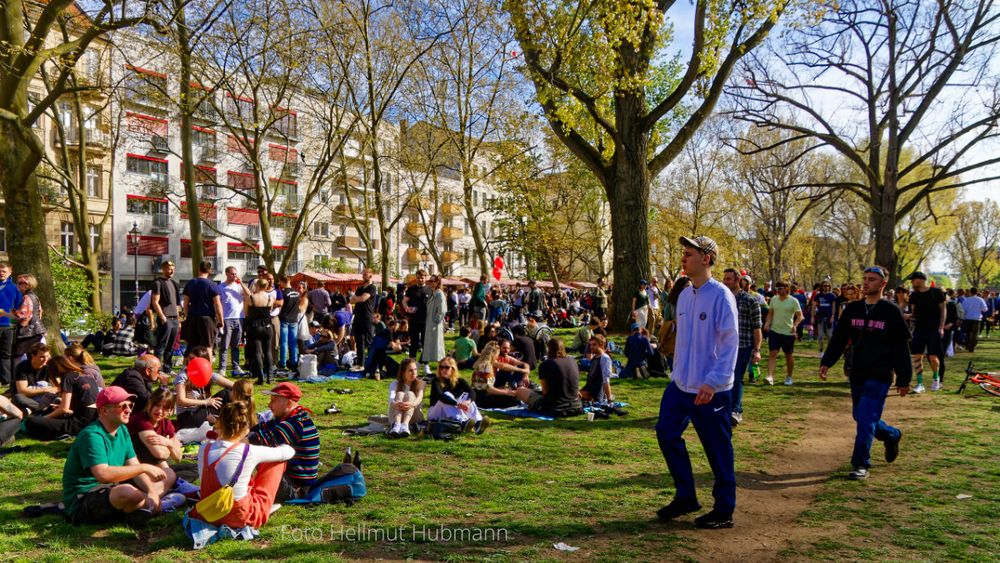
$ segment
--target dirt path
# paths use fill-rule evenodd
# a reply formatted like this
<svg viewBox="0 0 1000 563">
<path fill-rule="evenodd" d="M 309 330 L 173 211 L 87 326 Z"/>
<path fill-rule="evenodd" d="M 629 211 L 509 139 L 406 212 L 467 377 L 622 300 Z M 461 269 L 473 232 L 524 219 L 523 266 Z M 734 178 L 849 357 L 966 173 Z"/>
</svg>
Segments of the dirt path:
<svg viewBox="0 0 1000 563">
<path fill-rule="evenodd" d="M 806 430 L 804 437 L 796 443 L 771 456 L 769 470 L 760 473 L 738 472 L 737 509 L 734 529 L 711 532 L 711 541 L 706 543 L 706 532 L 689 529 L 690 523 L 678 522 L 676 531 L 692 540 L 692 556 L 701 561 L 777 561 L 786 559 L 779 554 L 791 547 L 809 544 L 821 537 L 836 534 L 836 530 L 803 526 L 798 523 L 799 516 L 808 508 L 825 482 L 831 479 L 845 479 L 842 469 L 849 460 L 855 433 L 849 399 L 815 405 L 799 424 Z M 913 401 L 890 395 L 886 405 L 887 420 L 894 421 L 918 415 L 919 409 Z M 882 455 L 882 445 L 876 441 L 872 450 L 873 460 Z"/>
</svg>

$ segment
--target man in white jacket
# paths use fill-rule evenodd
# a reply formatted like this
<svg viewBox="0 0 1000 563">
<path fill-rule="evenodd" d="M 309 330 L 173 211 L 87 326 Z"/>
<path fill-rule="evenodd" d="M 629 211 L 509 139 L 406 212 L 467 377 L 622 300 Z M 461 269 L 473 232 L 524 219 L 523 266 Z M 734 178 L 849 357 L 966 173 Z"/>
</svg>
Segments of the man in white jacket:
<svg viewBox="0 0 1000 563">
<path fill-rule="evenodd" d="M 718 257 L 718 248 L 714 240 L 704 236 L 681 237 L 680 241 L 684 246 L 683 269 L 692 282 L 680 295 L 677 307 L 677 337 L 672 380 L 663 395 L 656 431 L 659 444 L 675 484 L 676 493 L 672 502 L 658 511 L 658 518 L 668 520 L 702 509 L 697 500 L 691 464 L 682 435 L 689 423 L 693 422 L 715 477 L 713 492 L 715 503 L 713 510 L 695 519 L 695 525 L 700 528 L 715 529 L 732 527 L 736 488 L 730 414 L 732 406 L 731 392 L 738 349 L 738 315 L 734 296 L 723 284 L 712 278 L 711 269 Z"/>
</svg>

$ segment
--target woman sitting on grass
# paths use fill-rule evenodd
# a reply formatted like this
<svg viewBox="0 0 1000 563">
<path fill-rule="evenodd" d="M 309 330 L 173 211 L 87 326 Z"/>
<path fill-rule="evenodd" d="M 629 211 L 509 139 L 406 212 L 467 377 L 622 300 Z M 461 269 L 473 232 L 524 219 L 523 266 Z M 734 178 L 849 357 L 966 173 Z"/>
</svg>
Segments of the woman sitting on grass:
<svg viewBox="0 0 1000 563">
<path fill-rule="evenodd" d="M 179 462 L 182 456 L 182 445 L 176 437 L 176 431 L 172 422 L 168 417 L 173 411 L 175 404 L 175 395 L 169 388 L 161 387 L 153 391 L 148 402 L 143 410 L 132 414 L 127 425 L 136 455 L 140 462 L 167 468 L 168 460 Z"/>
<path fill-rule="evenodd" d="M 453 420 L 464 424 L 466 432 L 473 430 L 480 434 L 489 424 L 489 420 L 481 415 L 475 402 L 476 393 L 464 379 L 460 378 L 455 358 L 447 357 L 438 364 L 436 377 L 431 384 L 431 390 L 430 407 L 427 414 L 428 420 L 432 422 L 443 419 Z"/>
<path fill-rule="evenodd" d="M 91 375 L 100 382 L 100 387 L 106 387 L 103 376 L 99 367 L 93 357 L 84 347 L 77 343 L 74 343 L 67 347 L 64 355 L 81 367 L 82 372 Z"/>
<path fill-rule="evenodd" d="M 475 401 L 479 408 L 506 408 L 518 405 L 519 402 L 513 389 L 499 389 L 494 387 L 495 379 L 495 364 L 499 355 L 499 345 L 494 341 L 490 341 L 486 345 L 473 366 L 472 386 L 476 393 Z"/>
<path fill-rule="evenodd" d="M 87 373 L 77 364 L 65 356 L 55 356 L 47 364 L 50 381 L 58 385 L 61 393 L 57 406 L 45 416 L 31 416 L 25 422 L 25 431 L 30 437 L 43 441 L 56 440 L 68 435 L 75 436 L 87 425 L 97 418 L 96 399 L 101 389 L 101 382 L 96 379 L 92 373 Z"/>
<path fill-rule="evenodd" d="M 213 423 L 219 411 L 228 399 L 228 390 L 233 387 L 233 382 L 218 373 L 213 373 L 211 381 L 203 388 L 195 387 L 190 383 L 186 368 L 179 372 L 174 381 L 176 399 L 177 429 L 198 428 L 205 422 Z M 189 349 L 185 355 L 185 365 L 194 358 L 198 357 L 206 359 L 212 364 L 212 356 L 209 349 L 203 346 L 196 346 Z M 218 384 L 224 389 L 212 396 L 211 389 L 213 383 Z"/>
<path fill-rule="evenodd" d="M 392 425 L 388 434 L 390 438 L 408 437 L 410 433 L 410 424 L 416 424 L 423 420 L 423 415 L 420 409 L 426 384 L 423 380 L 417 377 L 417 364 L 414 358 L 405 358 L 400 366 L 397 379 L 391 383 L 389 391 L 388 416 L 389 420 Z"/>
<path fill-rule="evenodd" d="M 207 442 L 201 446 L 198 456 L 198 466 L 201 488 L 201 498 L 205 499 L 223 486 L 232 482 L 234 504 L 228 514 L 215 521 L 208 521 L 198 513 L 197 507 L 190 510 L 183 521 L 185 530 L 192 539 L 198 532 L 196 548 L 202 547 L 216 538 L 202 534 L 210 526 L 226 526 L 237 531 L 246 527 L 257 530 L 267 522 L 287 461 L 296 455 L 293 447 L 285 444 L 275 447 L 251 445 L 244 442 L 252 425 L 256 423 L 252 416 L 252 410 L 247 403 L 241 401 L 228 403 L 223 407 L 215 426 L 219 439 Z"/>
</svg>

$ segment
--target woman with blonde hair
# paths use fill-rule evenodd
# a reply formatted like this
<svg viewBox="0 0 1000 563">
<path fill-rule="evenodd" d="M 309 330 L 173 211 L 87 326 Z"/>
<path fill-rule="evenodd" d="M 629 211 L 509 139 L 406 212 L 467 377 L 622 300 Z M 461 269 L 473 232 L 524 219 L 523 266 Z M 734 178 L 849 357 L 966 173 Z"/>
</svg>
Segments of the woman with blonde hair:
<svg viewBox="0 0 1000 563">
<path fill-rule="evenodd" d="M 426 385 L 424 381 L 417 377 L 417 364 L 415 358 L 407 358 L 401 363 L 397 377 L 390 385 L 389 393 L 388 412 L 389 421 L 392 425 L 388 434 L 390 438 L 408 437 L 410 433 L 410 424 L 416 424 L 423 420 L 423 414 L 420 410 Z"/>
<path fill-rule="evenodd" d="M 194 539 L 194 533 L 204 531 L 206 524 L 220 527 L 225 525 L 234 530 L 248 527 L 257 530 L 267 522 L 287 461 L 296 455 L 294 448 L 286 444 L 275 447 L 245 444 L 251 427 L 256 423 L 252 415 L 252 409 L 247 402 L 229 402 L 222 410 L 215 426 L 219 438 L 205 443 L 201 446 L 198 456 L 198 466 L 201 488 L 201 498 L 205 499 L 227 484 L 232 486 L 234 503 L 228 514 L 216 520 L 209 521 L 198 512 L 197 506 L 189 511 L 183 523 L 186 533 Z M 204 538 L 200 533 L 195 547 L 199 548 L 215 539 Z"/>
<path fill-rule="evenodd" d="M 485 346 L 479 357 L 473 366 L 472 386 L 476 394 L 474 399 L 479 408 L 506 408 L 520 404 L 513 389 L 501 389 L 494 386 L 496 373 L 494 367 L 500 352 L 499 345 L 496 341 L 489 341 Z"/>
<path fill-rule="evenodd" d="M 7 311 L 0 309 L 0 316 L 11 317 L 13 326 L 15 330 L 15 340 L 13 358 L 18 359 L 25 355 L 35 343 L 43 342 L 46 330 L 42 322 L 42 309 L 40 300 L 34 292 L 38 284 L 37 279 L 32 274 L 22 274 L 16 277 L 16 283 L 22 294 L 21 306 L 15 310 Z"/>
<path fill-rule="evenodd" d="M 437 375 L 431 384 L 430 407 L 427 414 L 427 418 L 431 423 L 443 419 L 448 419 L 465 424 L 465 431 L 475 430 L 480 433 L 489 423 L 485 422 L 475 402 L 476 393 L 465 379 L 460 378 L 456 360 L 451 357 L 446 357 L 440 361 L 437 367 Z"/>
</svg>

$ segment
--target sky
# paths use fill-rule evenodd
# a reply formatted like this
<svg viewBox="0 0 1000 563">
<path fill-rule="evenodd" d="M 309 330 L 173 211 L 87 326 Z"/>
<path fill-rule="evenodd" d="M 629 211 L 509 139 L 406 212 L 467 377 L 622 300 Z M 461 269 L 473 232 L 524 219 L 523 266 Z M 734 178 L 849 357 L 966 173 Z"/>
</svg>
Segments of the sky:
<svg viewBox="0 0 1000 563">
<path fill-rule="evenodd" d="M 674 23 L 675 37 L 673 44 L 675 52 L 680 52 L 685 58 L 689 56 L 693 40 L 693 24 L 694 6 L 690 0 L 678 0 L 668 12 L 667 17 Z M 983 200 L 988 198 L 1000 202 L 1000 181 L 994 181 L 967 187 L 965 191 L 965 200 Z M 975 151 L 970 153 L 970 157 L 980 160 L 1000 152 L 1000 142 L 995 142 L 991 144 L 985 143 L 980 144 Z M 968 177 L 983 177 L 1000 175 L 1000 167 L 994 167 L 981 169 Z M 994 58 L 992 64 L 1000 74 L 1000 58 Z M 772 33 L 772 37 L 777 34 Z"/>
</svg>

